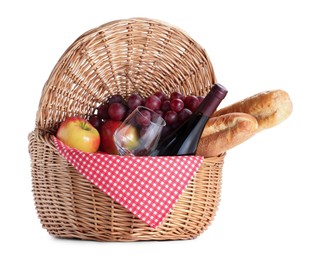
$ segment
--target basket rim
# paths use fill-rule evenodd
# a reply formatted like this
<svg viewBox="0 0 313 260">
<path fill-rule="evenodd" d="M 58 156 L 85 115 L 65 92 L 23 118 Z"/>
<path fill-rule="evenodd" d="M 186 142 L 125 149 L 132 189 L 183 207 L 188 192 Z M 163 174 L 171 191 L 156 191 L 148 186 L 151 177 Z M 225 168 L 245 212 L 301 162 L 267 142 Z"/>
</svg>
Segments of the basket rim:
<svg viewBox="0 0 313 260">
<path fill-rule="evenodd" d="M 57 154 L 58 152 L 53 140 L 53 135 L 55 138 L 55 132 L 48 129 L 37 127 L 36 127 L 28 134 L 29 148 L 32 146 L 32 142 L 31 144 L 32 139 L 37 139 L 43 142 L 48 146 L 53 149 Z M 217 160 L 218 161 L 225 158 L 227 154 L 227 152 L 225 152 L 216 156 L 206 157 L 204 157 L 204 160 L 211 160 L 212 162 Z"/>
</svg>

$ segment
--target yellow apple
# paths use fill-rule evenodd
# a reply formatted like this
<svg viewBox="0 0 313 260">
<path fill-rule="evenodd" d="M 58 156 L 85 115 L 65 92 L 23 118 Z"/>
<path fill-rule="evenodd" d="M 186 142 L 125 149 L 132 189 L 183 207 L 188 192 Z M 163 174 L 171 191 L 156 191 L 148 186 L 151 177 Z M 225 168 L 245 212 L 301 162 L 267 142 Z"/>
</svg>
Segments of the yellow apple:
<svg viewBox="0 0 313 260">
<path fill-rule="evenodd" d="M 97 152 L 99 148 L 100 142 L 100 137 L 99 133 L 96 128 L 95 128 L 86 120 L 82 118 L 78 117 L 68 117 L 63 121 L 58 129 L 57 134 L 57 138 L 70 147 L 78 149 L 85 152 Z"/>
<path fill-rule="evenodd" d="M 135 127 L 131 125 L 125 124 L 120 130 L 119 128 L 118 136 L 116 135 L 115 137 L 120 139 L 120 144 L 125 148 L 130 151 L 134 149 L 138 146 L 139 142 L 138 132 L 136 128 Z"/>
</svg>

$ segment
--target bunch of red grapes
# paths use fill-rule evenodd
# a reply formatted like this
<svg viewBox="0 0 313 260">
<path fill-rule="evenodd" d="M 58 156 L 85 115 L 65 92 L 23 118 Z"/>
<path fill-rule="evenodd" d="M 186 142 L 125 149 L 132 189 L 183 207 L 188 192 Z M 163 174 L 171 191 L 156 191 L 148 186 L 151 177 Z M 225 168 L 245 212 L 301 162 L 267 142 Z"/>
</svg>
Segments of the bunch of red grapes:
<svg viewBox="0 0 313 260">
<path fill-rule="evenodd" d="M 144 106 L 154 111 L 162 116 L 166 123 L 166 125 L 163 130 L 162 134 L 166 134 L 175 129 L 189 118 L 203 100 L 203 96 L 188 95 L 186 96 L 178 92 L 174 92 L 167 96 L 163 92 L 159 91 L 145 98 L 141 97 L 140 95 L 135 93 L 129 96 L 126 100 L 119 94 L 112 95 L 105 103 L 103 103 L 96 108 L 93 114 L 89 119 L 89 121 L 93 126 L 99 130 L 104 121 L 109 119 L 117 121 L 123 121 L 137 106 Z"/>
</svg>

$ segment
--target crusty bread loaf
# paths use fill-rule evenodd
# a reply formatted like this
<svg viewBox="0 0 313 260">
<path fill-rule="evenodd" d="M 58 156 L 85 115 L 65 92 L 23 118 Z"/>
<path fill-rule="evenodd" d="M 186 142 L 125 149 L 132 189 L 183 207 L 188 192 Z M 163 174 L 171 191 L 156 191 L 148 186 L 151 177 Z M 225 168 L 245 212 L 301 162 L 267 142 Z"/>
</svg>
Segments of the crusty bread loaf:
<svg viewBox="0 0 313 260">
<path fill-rule="evenodd" d="M 216 156 L 242 143 L 251 137 L 257 132 L 258 126 L 257 120 L 252 116 L 248 114 L 244 113 L 231 113 L 212 118 L 209 120 L 204 129 L 197 148 L 196 155 L 200 155 L 205 157 L 209 157 Z"/>
<path fill-rule="evenodd" d="M 285 120 L 291 114 L 292 110 L 292 103 L 288 94 L 288 93 L 282 90 L 272 90 L 270 91 L 262 92 L 255 95 L 242 100 L 226 107 L 221 109 L 214 113 L 213 117 L 233 112 L 241 112 L 249 114 L 253 116 L 257 119 L 258 123 L 258 131 L 275 126 Z"/>
</svg>

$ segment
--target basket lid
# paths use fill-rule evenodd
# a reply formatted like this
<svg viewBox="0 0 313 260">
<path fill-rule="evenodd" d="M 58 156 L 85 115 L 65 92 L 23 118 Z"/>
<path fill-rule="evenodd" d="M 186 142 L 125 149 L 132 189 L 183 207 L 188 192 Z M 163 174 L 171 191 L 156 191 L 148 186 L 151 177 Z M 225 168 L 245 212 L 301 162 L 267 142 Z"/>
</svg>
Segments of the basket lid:
<svg viewBox="0 0 313 260">
<path fill-rule="evenodd" d="M 36 127 L 42 129 L 53 130 L 68 116 L 79 116 L 86 117 L 91 114 L 96 106 L 111 95 L 118 93 L 126 97 L 135 91 L 144 96 L 154 93 L 157 89 L 168 93 L 179 91 L 185 94 L 203 95 L 210 91 L 210 86 L 216 81 L 212 65 L 204 49 L 188 35 L 178 28 L 157 20 L 142 18 L 132 18 L 130 19 L 118 20 L 110 22 L 88 31 L 75 40 L 67 49 L 58 61 L 44 86 L 36 118 Z"/>
</svg>

